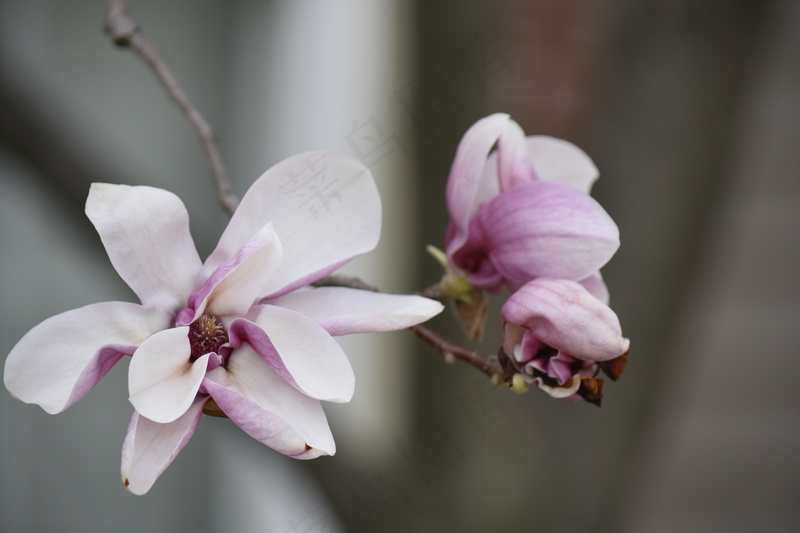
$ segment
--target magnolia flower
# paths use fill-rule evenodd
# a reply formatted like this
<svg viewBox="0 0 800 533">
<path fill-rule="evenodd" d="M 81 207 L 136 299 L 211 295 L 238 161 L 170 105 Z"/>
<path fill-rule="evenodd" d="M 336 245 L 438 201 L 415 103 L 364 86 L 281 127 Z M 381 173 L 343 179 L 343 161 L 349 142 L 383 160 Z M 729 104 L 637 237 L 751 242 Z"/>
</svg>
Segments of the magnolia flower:
<svg viewBox="0 0 800 533">
<path fill-rule="evenodd" d="M 522 286 L 506 302 L 501 310 L 505 323 L 505 337 L 501 352 L 501 360 L 509 377 L 519 373 L 527 383 L 534 384 L 554 397 L 572 399 L 583 398 L 599 405 L 602 394 L 602 380 L 595 377 L 601 369 L 614 380 L 623 372 L 630 340 L 622 337 L 620 324 L 616 315 L 607 305 L 594 296 L 581 284 L 573 281 L 539 278 Z"/>
<path fill-rule="evenodd" d="M 504 283 L 514 289 L 537 277 L 551 277 L 586 282 L 591 291 L 604 299 L 605 288 L 598 274 L 600 268 L 613 256 L 619 245 L 618 230 L 612 219 L 588 193 L 599 172 L 588 156 L 569 142 L 545 136 L 526 137 L 519 125 L 504 114 L 494 114 L 480 120 L 467 131 L 459 144 L 447 185 L 447 204 L 450 215 L 450 224 L 446 237 L 446 252 L 451 264 L 475 286 L 485 290 L 498 291 Z"/>
<path fill-rule="evenodd" d="M 113 266 L 143 303 L 103 302 L 68 311 L 44 321 L 23 337 L 6 359 L 4 383 L 13 396 L 25 402 L 38 404 L 49 413 L 59 413 L 81 399 L 124 355 L 132 356 L 129 371 L 129 398 L 135 409 L 122 449 L 122 478 L 129 491 L 144 494 L 192 437 L 202 412 L 227 416 L 252 437 L 284 454 L 304 460 L 335 452 L 335 444 L 319 400 L 346 402 L 353 396 L 354 376 L 347 357 L 330 335 L 402 329 L 423 321 L 440 312 L 441 304 L 421 297 L 386 295 L 345 288 L 311 288 L 307 286 L 378 243 L 381 202 L 369 170 L 353 158 L 318 152 L 288 158 L 263 174 L 245 195 L 212 254 L 202 263 L 190 236 L 187 210 L 177 196 L 158 188 L 92 184 L 85 211 L 99 233 Z"/>
</svg>

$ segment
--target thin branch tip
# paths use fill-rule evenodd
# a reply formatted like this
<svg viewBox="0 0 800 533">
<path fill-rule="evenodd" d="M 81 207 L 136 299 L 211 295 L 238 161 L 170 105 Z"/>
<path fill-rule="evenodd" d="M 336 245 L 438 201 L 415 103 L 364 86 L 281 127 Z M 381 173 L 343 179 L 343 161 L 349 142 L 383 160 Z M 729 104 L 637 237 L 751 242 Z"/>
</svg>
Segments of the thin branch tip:
<svg viewBox="0 0 800 533">
<path fill-rule="evenodd" d="M 484 355 L 476 351 L 467 349 L 443 338 L 438 333 L 424 325 L 417 325 L 409 328 L 413 333 L 421 339 L 427 342 L 439 351 L 442 355 L 446 363 L 452 364 L 457 360 L 465 361 L 494 380 L 494 376 L 502 374 L 502 370 L 499 362 L 496 357 Z"/>
<path fill-rule="evenodd" d="M 110 0 L 104 18 L 104 29 L 116 46 L 131 48 L 151 69 L 169 96 L 184 114 L 199 137 L 212 171 L 212 180 L 217 198 L 222 208 L 231 217 L 238 205 L 238 200 L 231 187 L 213 130 L 204 117 L 191 101 L 153 45 L 142 36 L 138 25 L 128 12 L 126 0 Z"/>
<path fill-rule="evenodd" d="M 104 32 L 109 35 L 115 45 L 122 47 L 126 47 L 130 46 L 131 39 L 138 33 L 139 28 L 135 21 L 128 15 L 126 0 L 111 0 L 108 5 L 104 19 Z"/>
</svg>

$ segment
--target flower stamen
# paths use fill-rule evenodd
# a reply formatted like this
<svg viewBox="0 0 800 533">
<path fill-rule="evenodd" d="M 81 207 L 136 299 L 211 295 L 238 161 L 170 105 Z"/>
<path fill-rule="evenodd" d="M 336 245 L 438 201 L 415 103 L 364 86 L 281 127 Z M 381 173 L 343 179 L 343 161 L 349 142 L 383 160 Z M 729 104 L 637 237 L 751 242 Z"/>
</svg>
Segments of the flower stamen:
<svg viewBox="0 0 800 533">
<path fill-rule="evenodd" d="M 204 314 L 189 326 L 189 339 L 191 348 L 190 359 L 192 363 L 202 356 L 209 353 L 218 353 L 219 349 L 229 341 L 227 333 L 218 316 Z"/>
</svg>

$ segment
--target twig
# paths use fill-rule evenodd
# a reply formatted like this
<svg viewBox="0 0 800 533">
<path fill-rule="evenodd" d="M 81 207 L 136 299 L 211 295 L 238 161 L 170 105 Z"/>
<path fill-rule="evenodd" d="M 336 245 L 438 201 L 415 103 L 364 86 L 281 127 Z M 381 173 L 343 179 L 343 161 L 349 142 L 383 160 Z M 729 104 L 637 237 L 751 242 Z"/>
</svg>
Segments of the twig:
<svg viewBox="0 0 800 533">
<path fill-rule="evenodd" d="M 476 351 L 466 349 L 445 339 L 431 329 L 423 325 L 418 325 L 409 328 L 413 333 L 433 346 L 446 358 L 452 357 L 458 360 L 465 361 L 481 371 L 491 378 L 497 375 L 502 375 L 502 370 L 497 357 L 487 356 Z"/>
<path fill-rule="evenodd" d="M 213 130 L 203 116 L 192 103 L 153 45 L 142 36 L 138 26 L 128 13 L 125 0 L 111 0 L 106 11 L 104 22 L 105 31 L 117 46 L 131 48 L 139 57 L 145 61 L 154 72 L 168 94 L 184 113 L 199 136 L 213 173 L 212 178 L 218 200 L 222 207 L 229 216 L 233 214 L 239 201 L 233 192 L 218 148 Z"/>
<path fill-rule="evenodd" d="M 445 339 L 436 332 L 425 325 L 417 325 L 409 328 L 416 336 L 432 345 L 444 356 L 446 360 L 455 359 L 467 362 L 484 373 L 491 378 L 495 376 L 502 376 L 502 370 L 499 360 L 493 356 L 488 356 L 463 347 Z M 380 292 L 377 288 L 356 277 L 337 275 L 332 275 L 315 282 L 314 286 L 337 286 Z M 429 288 L 422 292 L 434 293 L 433 289 Z"/>
</svg>

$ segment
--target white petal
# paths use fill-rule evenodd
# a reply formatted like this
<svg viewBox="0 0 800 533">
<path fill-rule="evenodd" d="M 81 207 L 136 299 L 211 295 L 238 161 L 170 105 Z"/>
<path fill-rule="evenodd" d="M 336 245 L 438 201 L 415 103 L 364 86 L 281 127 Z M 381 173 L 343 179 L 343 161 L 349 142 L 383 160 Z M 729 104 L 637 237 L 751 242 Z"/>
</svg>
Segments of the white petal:
<svg viewBox="0 0 800 533">
<path fill-rule="evenodd" d="M 347 156 L 323 152 L 307 152 L 287 159 L 271 168 L 253 184 L 243 199 L 222 236 L 218 246 L 205 263 L 203 273 L 208 276 L 249 239 L 254 233 L 268 222 L 272 222 L 283 246 L 283 262 L 266 287 L 263 296 L 278 295 L 308 284 L 328 274 L 355 256 L 373 249 L 378 242 L 381 220 L 381 207 L 379 195 L 369 169 L 357 160 Z"/>
<path fill-rule="evenodd" d="M 232 354 L 227 367 L 220 367 L 210 372 L 204 383 L 205 388 L 225 414 L 237 425 L 254 438 L 281 453 L 297 458 L 307 459 L 335 453 L 335 444 L 324 412 L 319 401 L 306 396 L 290 385 L 273 371 L 248 344 L 244 344 Z"/>
<path fill-rule="evenodd" d="M 310 319 L 292 310 L 271 305 L 254 306 L 247 320 L 236 320 L 231 323 L 229 330 L 232 346 L 238 347 L 238 339 L 245 338 L 267 364 L 284 379 L 306 395 L 316 399 L 342 403 L 350 401 L 354 391 L 355 380 L 350 363 L 342 349 L 329 333 Z"/>
<path fill-rule="evenodd" d="M 6 359 L 4 377 L 5 386 L 13 396 L 25 402 L 38 404 L 47 412 L 53 414 L 63 411 L 84 396 L 124 354 L 132 354 L 139 345 L 152 335 L 168 326 L 173 316 L 169 312 L 125 302 L 103 302 L 68 311 L 50 318 L 35 327 L 20 340 Z"/>
<path fill-rule="evenodd" d="M 93 183 L 86 204 L 86 213 L 96 228 L 115 269 L 141 300 L 142 304 L 176 311 L 185 306 L 187 298 L 196 283 L 201 263 L 189 231 L 189 220 L 185 207 L 178 197 L 171 193 L 158 188 Z"/>
<path fill-rule="evenodd" d="M 237 316 L 245 315 L 252 304 L 259 300 L 266 285 L 280 265 L 282 258 L 282 246 L 271 224 L 269 222 L 223 264 L 211 276 L 190 298 L 190 304 L 196 309 L 194 319 L 206 312 L 220 316 L 232 315 Z"/>
<path fill-rule="evenodd" d="M 343 335 L 355 333 L 393 331 L 407 328 L 428 320 L 443 311 L 443 305 L 437 301 L 417 296 L 384 294 L 342 287 L 322 287 L 301 291 L 297 291 L 270 301 L 270 304 L 295 310 L 319 324 L 332 335 Z"/>
<path fill-rule="evenodd" d="M 541 179 L 560 182 L 569 185 L 582 192 L 589 194 L 592 186 L 599 176 L 599 172 L 589 156 L 576 146 L 567 141 L 547 136 L 529 136 L 527 140 L 528 152 L 538 175 Z"/>
<path fill-rule="evenodd" d="M 122 449 L 121 473 L 123 483 L 127 490 L 138 495 L 146 493 L 158 478 L 190 440 L 199 422 L 203 407 L 209 397 L 205 396 L 196 399 L 185 413 L 175 421 L 165 424 L 154 422 L 134 411 Z"/>
<path fill-rule="evenodd" d="M 191 350 L 188 336 L 189 326 L 182 326 L 160 332 L 151 337 L 138 348 L 132 358 L 129 368 L 129 386 L 130 400 L 136 410 L 145 417 L 155 422 L 164 423 L 172 422 L 185 413 L 194 400 L 206 371 L 207 363 L 210 354 L 205 354 L 192 363 L 189 359 Z"/>
</svg>

